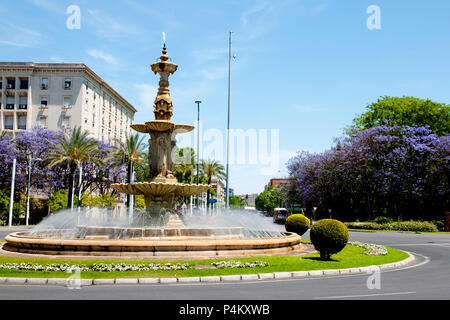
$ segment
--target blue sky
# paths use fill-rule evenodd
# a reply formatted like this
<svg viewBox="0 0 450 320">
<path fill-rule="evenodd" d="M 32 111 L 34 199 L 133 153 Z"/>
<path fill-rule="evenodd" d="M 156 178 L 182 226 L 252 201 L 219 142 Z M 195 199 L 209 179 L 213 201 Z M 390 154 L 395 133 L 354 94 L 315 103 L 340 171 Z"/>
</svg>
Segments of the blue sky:
<svg viewBox="0 0 450 320">
<path fill-rule="evenodd" d="M 384 95 L 421 97 L 444 103 L 450 102 L 450 18 L 450 2 L 445 0 L 417 1 L 354 0 L 216 1 L 142 1 L 135 0 L 97 1 L 26 0 L 0 2 L 0 39 L 1 61 L 68 62 L 84 62 L 136 107 L 135 124 L 153 119 L 152 106 L 158 81 L 148 66 L 159 58 L 162 42 L 162 32 L 166 32 L 169 57 L 180 66 L 171 80 L 171 93 L 175 108 L 174 123 L 193 124 L 197 117 L 195 100 L 202 99 L 201 116 L 204 130 L 214 128 L 226 132 L 227 105 L 228 31 L 233 30 L 233 51 L 237 56 L 232 66 L 231 128 L 280 129 L 280 172 L 263 176 L 260 172 L 261 164 L 234 165 L 230 166 L 230 185 L 239 194 L 261 192 L 271 176 L 286 176 L 285 162 L 299 150 L 320 152 L 331 147 L 334 137 L 339 137 L 355 116 L 363 112 L 367 104 Z M 381 10 L 381 30 L 369 30 L 365 24 L 369 16 L 366 12 L 369 5 L 377 5 Z M 68 5 L 77 5 L 81 10 L 81 29 L 69 30 L 66 26 Z M 197 147 L 193 136 L 192 147 Z"/>
</svg>

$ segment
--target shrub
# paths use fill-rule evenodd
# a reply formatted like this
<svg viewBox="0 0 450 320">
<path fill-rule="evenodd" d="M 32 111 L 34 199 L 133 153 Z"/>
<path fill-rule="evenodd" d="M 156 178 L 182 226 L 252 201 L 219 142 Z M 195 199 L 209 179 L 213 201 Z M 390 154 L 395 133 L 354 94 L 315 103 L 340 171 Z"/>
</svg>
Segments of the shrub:
<svg viewBox="0 0 450 320">
<path fill-rule="evenodd" d="M 383 226 L 380 224 L 372 222 L 352 222 L 350 223 L 345 223 L 346 226 L 350 229 L 373 230 L 383 230 Z"/>
<path fill-rule="evenodd" d="M 374 219 L 375 224 L 376 223 L 381 224 L 392 223 L 393 221 L 393 219 L 387 217 L 379 216 Z"/>
<path fill-rule="evenodd" d="M 116 206 L 116 200 L 114 196 L 103 194 L 99 196 L 95 196 L 90 194 L 83 194 L 82 197 L 82 206 L 85 207 L 100 207 L 98 208 L 112 207 Z"/>
<path fill-rule="evenodd" d="M 310 225 L 310 221 L 308 218 L 301 214 L 295 214 L 290 216 L 286 219 L 285 226 L 286 231 L 296 233 L 301 236 L 309 229 Z"/>
<path fill-rule="evenodd" d="M 313 225 L 310 231 L 310 238 L 316 250 L 320 251 L 320 256 L 322 260 L 329 260 L 332 254 L 338 253 L 345 247 L 347 243 L 349 238 L 349 234 L 346 225 L 341 222 L 337 220 L 329 219 L 324 219 L 319 221 Z"/>
<path fill-rule="evenodd" d="M 47 204 L 50 210 L 50 212 L 54 212 L 67 207 L 67 195 L 65 190 L 60 190 L 55 192 L 47 202 Z"/>
<path fill-rule="evenodd" d="M 386 225 L 387 230 L 400 231 L 405 231 L 426 232 L 438 232 L 437 226 L 430 222 L 410 221 L 406 221 L 402 222 L 397 222 L 391 223 Z"/>
<path fill-rule="evenodd" d="M 444 221 L 436 220 L 431 222 L 436 225 L 435 226 L 437 227 L 438 231 L 445 231 L 445 225 Z"/>
<path fill-rule="evenodd" d="M 430 222 L 410 221 L 403 222 L 394 222 L 382 224 L 375 223 L 371 222 L 361 223 L 345 223 L 346 226 L 351 229 L 372 230 L 380 230 L 401 231 L 424 232 L 435 232 L 439 231 L 436 225 Z"/>
</svg>

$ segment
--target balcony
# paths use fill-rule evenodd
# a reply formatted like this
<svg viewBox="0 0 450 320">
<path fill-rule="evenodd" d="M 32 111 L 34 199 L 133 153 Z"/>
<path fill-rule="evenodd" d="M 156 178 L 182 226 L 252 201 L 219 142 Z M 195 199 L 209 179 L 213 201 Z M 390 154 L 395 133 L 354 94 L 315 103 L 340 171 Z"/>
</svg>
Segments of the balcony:
<svg viewBox="0 0 450 320">
<path fill-rule="evenodd" d="M 27 104 L 19 104 L 19 110 L 27 110 Z"/>
<path fill-rule="evenodd" d="M 19 96 L 27 96 L 28 94 L 28 89 L 20 89 L 18 92 Z"/>
<path fill-rule="evenodd" d="M 63 106 L 62 107 L 62 113 L 63 111 L 65 113 L 65 117 L 70 117 L 69 112 L 72 108 L 73 107 L 69 105 L 65 105 Z"/>
</svg>

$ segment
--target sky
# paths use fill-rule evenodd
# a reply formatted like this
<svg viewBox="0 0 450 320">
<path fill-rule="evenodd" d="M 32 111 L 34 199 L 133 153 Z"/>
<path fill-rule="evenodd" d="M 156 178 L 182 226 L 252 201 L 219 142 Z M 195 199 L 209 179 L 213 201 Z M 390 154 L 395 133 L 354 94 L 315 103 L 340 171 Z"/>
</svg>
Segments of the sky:
<svg viewBox="0 0 450 320">
<path fill-rule="evenodd" d="M 153 120 L 153 107 L 158 81 L 149 66 L 159 58 L 165 31 L 168 54 L 179 67 L 177 72 L 170 77 L 171 96 L 174 104 L 173 122 L 194 125 L 197 119 L 197 105 L 193 102 L 201 99 L 201 157 L 212 157 L 226 164 L 226 137 L 228 98 L 228 53 L 229 31 L 232 30 L 232 53 L 236 55 L 231 64 L 231 97 L 230 128 L 241 138 L 247 133 L 254 133 L 255 140 L 245 140 L 245 154 L 236 155 L 239 147 L 236 142 L 230 161 L 229 181 L 236 194 L 249 194 L 262 192 L 271 177 L 287 177 L 286 162 L 299 151 L 322 152 L 328 149 L 357 115 L 365 111 L 366 106 L 382 96 L 412 96 L 444 103 L 450 103 L 450 18 L 450 2 L 446 0 L 415 1 L 407 0 L 284 0 L 276 1 L 254 0 L 206 1 L 70 0 L 0 0 L 0 61 L 49 62 L 83 62 L 114 88 L 138 110 L 134 124 Z M 178 145 L 196 147 L 196 131 L 179 138 Z M 265 146 L 272 158 L 264 157 Z M 70 9 L 75 5 L 80 14 Z M 368 10 L 374 6 L 380 10 Z"/>
</svg>

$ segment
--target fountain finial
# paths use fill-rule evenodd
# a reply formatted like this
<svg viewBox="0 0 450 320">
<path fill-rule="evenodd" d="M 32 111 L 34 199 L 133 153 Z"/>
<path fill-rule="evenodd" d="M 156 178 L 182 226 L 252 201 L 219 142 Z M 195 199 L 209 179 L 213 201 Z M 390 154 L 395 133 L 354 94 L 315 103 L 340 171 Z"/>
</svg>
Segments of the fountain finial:
<svg viewBox="0 0 450 320">
<path fill-rule="evenodd" d="M 163 32 L 163 47 L 162 54 L 160 58 L 164 63 L 166 61 L 170 58 L 167 55 L 166 45 L 165 32 Z"/>
</svg>

